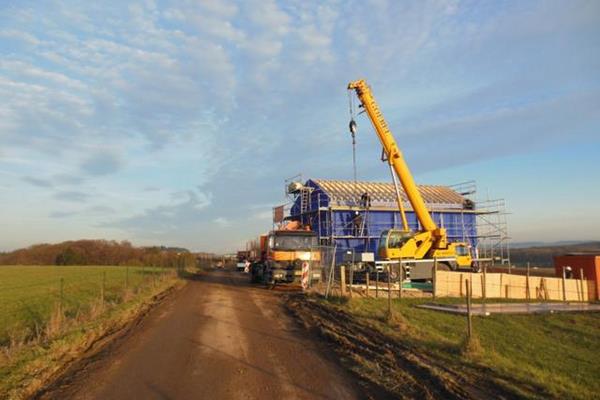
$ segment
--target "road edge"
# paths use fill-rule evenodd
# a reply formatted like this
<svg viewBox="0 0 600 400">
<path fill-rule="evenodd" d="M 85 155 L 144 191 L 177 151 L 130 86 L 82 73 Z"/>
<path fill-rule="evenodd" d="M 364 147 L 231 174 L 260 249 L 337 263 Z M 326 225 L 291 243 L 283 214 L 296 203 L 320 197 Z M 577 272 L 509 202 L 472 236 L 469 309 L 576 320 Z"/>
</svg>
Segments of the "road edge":
<svg viewBox="0 0 600 400">
<path fill-rule="evenodd" d="M 53 392 L 63 389 L 80 376 L 87 372 L 88 367 L 101 359 L 112 350 L 116 349 L 121 342 L 135 332 L 136 329 L 151 312 L 169 298 L 187 285 L 187 280 L 182 279 L 176 281 L 172 284 L 142 303 L 139 309 L 130 318 L 115 325 L 107 327 L 99 336 L 89 343 L 87 347 L 76 357 L 66 361 L 61 367 L 47 378 L 44 381 L 37 390 L 30 394 L 26 395 L 26 399 L 34 400 L 46 398 L 50 398 Z"/>
</svg>

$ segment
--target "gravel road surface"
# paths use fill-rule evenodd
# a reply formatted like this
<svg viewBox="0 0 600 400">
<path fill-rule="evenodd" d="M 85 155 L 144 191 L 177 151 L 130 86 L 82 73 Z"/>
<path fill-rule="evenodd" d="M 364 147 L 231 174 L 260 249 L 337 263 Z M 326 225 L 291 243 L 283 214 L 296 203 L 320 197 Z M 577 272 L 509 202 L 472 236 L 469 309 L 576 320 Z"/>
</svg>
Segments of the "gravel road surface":
<svg viewBox="0 0 600 400">
<path fill-rule="evenodd" d="M 282 305 L 281 293 L 249 285 L 247 276 L 238 272 L 215 271 L 199 275 L 153 310 L 144 320 L 106 354 L 82 368 L 71 380 L 46 393 L 42 398 L 107 399 L 345 399 L 364 398 L 350 377 L 337 364 L 335 357 L 312 339 L 288 317 Z"/>
</svg>

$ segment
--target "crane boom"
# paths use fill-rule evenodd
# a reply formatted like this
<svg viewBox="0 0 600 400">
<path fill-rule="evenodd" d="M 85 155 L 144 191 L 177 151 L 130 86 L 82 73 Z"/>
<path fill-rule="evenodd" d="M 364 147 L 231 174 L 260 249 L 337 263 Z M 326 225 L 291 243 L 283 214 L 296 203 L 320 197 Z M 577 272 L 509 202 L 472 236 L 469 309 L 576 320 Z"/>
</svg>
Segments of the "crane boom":
<svg viewBox="0 0 600 400">
<path fill-rule="evenodd" d="M 349 83 L 348 90 L 355 90 L 357 95 L 369 117 L 379 138 L 389 162 L 393 168 L 400 181 L 410 203 L 422 227 L 423 231 L 427 231 L 434 234 L 440 231 L 432 218 L 422 197 L 415 183 L 411 173 L 382 114 L 366 81 L 362 79 Z"/>
</svg>

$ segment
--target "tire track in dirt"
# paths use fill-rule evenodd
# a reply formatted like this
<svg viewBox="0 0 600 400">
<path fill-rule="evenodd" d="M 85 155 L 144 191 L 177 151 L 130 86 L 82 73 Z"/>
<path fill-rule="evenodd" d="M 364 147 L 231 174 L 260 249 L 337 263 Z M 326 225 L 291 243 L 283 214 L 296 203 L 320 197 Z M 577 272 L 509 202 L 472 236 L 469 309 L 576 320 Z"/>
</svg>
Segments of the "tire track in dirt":
<svg viewBox="0 0 600 400">
<path fill-rule="evenodd" d="M 66 398 L 73 399 L 252 399 L 352 399 L 365 398 L 348 373 L 292 320 L 282 303 L 282 294 L 247 284 L 247 275 L 225 271 L 216 271 L 195 276 L 186 286 L 152 310 L 133 330 L 98 359 L 82 367 L 82 371 L 45 393 L 44 399 Z"/>
<path fill-rule="evenodd" d="M 290 296 L 287 303 L 288 308 L 307 329 L 314 331 L 335 345 L 335 351 L 345 359 L 345 365 L 356 374 L 366 387 L 378 387 L 385 392 L 375 397 L 390 397 L 402 399 L 484 399 L 494 398 L 505 399 L 522 398 L 520 394 L 500 386 L 486 378 L 485 374 L 471 375 L 465 371 L 455 371 L 426 355 L 416 351 L 400 341 L 390 338 L 373 328 L 364 325 L 343 310 L 321 304 L 312 299 L 301 296 Z"/>
</svg>

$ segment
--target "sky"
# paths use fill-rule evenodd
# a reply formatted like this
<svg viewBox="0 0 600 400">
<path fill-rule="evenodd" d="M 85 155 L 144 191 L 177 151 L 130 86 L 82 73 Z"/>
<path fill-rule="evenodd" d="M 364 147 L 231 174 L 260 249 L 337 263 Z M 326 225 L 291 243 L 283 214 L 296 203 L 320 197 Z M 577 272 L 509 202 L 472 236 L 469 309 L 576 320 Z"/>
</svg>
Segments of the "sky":
<svg viewBox="0 0 600 400">
<path fill-rule="evenodd" d="M 475 179 L 481 196 L 506 199 L 510 210 L 509 227 L 513 241 L 600 240 L 600 1 L 399 1 L 371 0 L 349 1 L 202 0 L 188 1 L 0 1 L 0 251 L 42 243 L 84 238 L 128 240 L 137 245 L 163 244 L 217 252 L 232 251 L 271 226 L 272 207 L 285 201 L 284 180 L 299 173 L 306 178 L 352 179 L 352 148 L 347 126 L 349 118 L 347 82 L 360 78 L 367 79 L 418 183 L 447 185 Z M 389 169 L 379 161 L 381 149 L 368 120 L 358 116 L 357 167 L 358 179 L 390 182 Z"/>
</svg>

